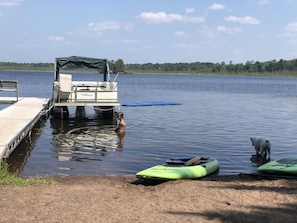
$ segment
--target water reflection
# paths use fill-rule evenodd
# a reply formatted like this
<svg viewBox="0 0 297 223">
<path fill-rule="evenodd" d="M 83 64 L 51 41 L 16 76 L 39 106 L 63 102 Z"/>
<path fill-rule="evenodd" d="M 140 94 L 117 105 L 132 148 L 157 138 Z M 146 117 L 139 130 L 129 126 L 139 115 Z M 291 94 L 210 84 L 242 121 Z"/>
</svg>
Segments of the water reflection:
<svg viewBox="0 0 297 223">
<path fill-rule="evenodd" d="M 270 157 L 268 158 L 265 157 L 267 156 L 262 157 L 262 156 L 258 154 L 255 154 L 251 156 L 250 161 L 252 161 L 252 163 L 256 164 L 256 167 L 258 167 L 270 161 Z"/>
<path fill-rule="evenodd" d="M 67 120 L 51 120 L 51 125 L 53 129 L 52 135 L 53 135 L 51 144 L 53 145 L 52 151 L 55 155 L 53 157 L 60 161 L 83 161 L 90 160 L 101 161 L 100 157 L 105 156 L 109 153 L 118 151 L 122 150 L 125 136 L 117 134 L 114 130 L 116 123 L 112 120 L 105 119 L 105 120 L 94 119 L 84 118 L 78 118 L 77 116 L 74 118 L 70 118 Z"/>
<path fill-rule="evenodd" d="M 27 161 L 30 156 L 33 149 L 36 145 L 36 143 L 40 136 L 45 125 L 46 117 L 41 117 L 37 122 L 33 128 L 30 132 L 21 142 L 7 159 L 5 160 L 9 166 L 9 171 L 11 172 L 15 172 L 20 173 L 23 171 L 25 164 L 26 166 Z"/>
</svg>

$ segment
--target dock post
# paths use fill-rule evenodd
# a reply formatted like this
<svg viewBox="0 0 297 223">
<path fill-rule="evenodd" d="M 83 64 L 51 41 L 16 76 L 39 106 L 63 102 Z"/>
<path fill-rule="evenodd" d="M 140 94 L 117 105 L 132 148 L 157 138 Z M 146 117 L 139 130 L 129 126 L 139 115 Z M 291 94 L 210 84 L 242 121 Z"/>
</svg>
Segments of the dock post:
<svg viewBox="0 0 297 223">
<path fill-rule="evenodd" d="M 60 119 L 67 119 L 69 115 L 69 111 L 67 106 L 63 106 L 59 107 L 54 107 L 52 111 L 53 112 L 53 116 Z"/>
<path fill-rule="evenodd" d="M 77 106 L 76 109 L 76 117 L 83 118 L 84 118 L 86 113 L 85 112 L 85 107 L 83 106 Z"/>
</svg>

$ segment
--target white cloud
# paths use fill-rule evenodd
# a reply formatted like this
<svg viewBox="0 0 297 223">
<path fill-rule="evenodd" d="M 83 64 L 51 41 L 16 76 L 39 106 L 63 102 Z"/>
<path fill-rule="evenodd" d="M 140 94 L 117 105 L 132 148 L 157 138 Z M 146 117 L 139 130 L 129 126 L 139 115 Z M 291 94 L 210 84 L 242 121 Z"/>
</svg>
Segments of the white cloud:
<svg viewBox="0 0 297 223">
<path fill-rule="evenodd" d="M 111 21 L 106 21 L 102 22 L 98 22 L 98 23 L 91 22 L 87 24 L 83 27 L 78 27 L 77 29 L 70 32 L 65 32 L 64 35 L 65 36 L 76 39 L 80 37 L 87 38 L 96 38 L 100 37 L 106 32 L 110 31 L 125 30 L 129 30 L 133 28 L 131 24 L 129 23 L 122 23 Z M 67 39 L 62 36 L 57 36 L 51 35 L 48 39 L 52 41 L 65 41 L 66 44 L 66 40 Z M 70 45 L 73 42 L 69 42 Z"/>
<path fill-rule="evenodd" d="M 182 37 L 186 35 L 185 32 L 180 31 L 176 31 L 175 34 L 177 36 L 178 36 Z"/>
<path fill-rule="evenodd" d="M 286 27 L 285 28 L 286 31 L 289 32 L 296 32 L 297 34 L 297 22 L 292 22 L 294 23 L 288 23 Z"/>
<path fill-rule="evenodd" d="M 0 0 L 0 7 L 12 7 L 21 5 L 21 4 L 23 0 Z M 6 16 L 6 12 L 5 14 L 0 8 L 0 17 L 2 16 Z"/>
<path fill-rule="evenodd" d="M 244 24 L 260 24 L 260 21 L 253 17 L 247 16 L 243 17 L 229 16 L 224 18 L 226 19 L 224 20 L 231 22 L 236 22 Z"/>
<path fill-rule="evenodd" d="M 89 23 L 87 27 L 87 29 L 93 31 L 97 32 L 101 32 L 107 30 L 115 30 L 120 29 L 120 24 L 116 22 L 108 21 L 104 22 L 96 23 Z"/>
<path fill-rule="evenodd" d="M 185 11 L 186 14 L 190 14 L 194 12 L 196 10 L 193 8 L 186 8 Z"/>
<path fill-rule="evenodd" d="M 225 8 L 225 6 L 221 4 L 214 3 L 211 7 L 210 5 L 210 9 L 213 10 L 224 10 Z"/>
<path fill-rule="evenodd" d="M 219 32 L 224 32 L 222 33 L 232 34 L 240 32 L 242 32 L 242 29 L 238 28 L 228 28 L 224 26 L 219 26 L 215 29 Z"/>
<path fill-rule="evenodd" d="M 94 23 L 92 22 L 88 24 L 85 30 L 87 32 L 95 33 L 96 35 L 100 35 L 104 32 L 110 30 L 118 30 L 123 29 L 128 30 L 132 29 L 132 25 L 128 23 L 123 24 L 118 22 L 110 21 L 106 21 L 104 22 Z M 85 33 L 84 35 L 89 35 Z"/>
<path fill-rule="evenodd" d="M 66 39 L 62 36 L 56 36 L 52 35 L 48 37 L 48 40 L 56 42 L 62 42 Z"/>
<path fill-rule="evenodd" d="M 297 32 L 297 22 L 291 22 L 293 23 L 288 23 L 285 28 L 285 34 L 284 32 L 283 36 L 288 38 L 289 40 L 289 42 L 296 43 L 297 41 L 296 42 Z"/>
<path fill-rule="evenodd" d="M 199 48 L 200 46 L 200 44 L 193 44 L 185 43 L 182 43 L 178 44 L 174 44 L 173 47 L 180 48 L 188 48 L 192 49 L 195 48 Z"/>
<path fill-rule="evenodd" d="M 142 12 L 139 17 L 142 19 L 152 23 L 168 23 L 177 21 L 180 22 L 198 22 L 196 23 L 204 22 L 204 18 L 202 17 L 191 17 L 178 14 L 168 14 L 164 12 L 155 12 L 157 13 L 151 12 Z"/>
<path fill-rule="evenodd" d="M 17 6 L 21 4 L 23 0 L 0 0 L 0 6 L 9 6 L 7 7 Z"/>
<path fill-rule="evenodd" d="M 270 3 L 269 0 L 261 0 L 257 3 L 262 4 L 269 4 Z"/>
</svg>

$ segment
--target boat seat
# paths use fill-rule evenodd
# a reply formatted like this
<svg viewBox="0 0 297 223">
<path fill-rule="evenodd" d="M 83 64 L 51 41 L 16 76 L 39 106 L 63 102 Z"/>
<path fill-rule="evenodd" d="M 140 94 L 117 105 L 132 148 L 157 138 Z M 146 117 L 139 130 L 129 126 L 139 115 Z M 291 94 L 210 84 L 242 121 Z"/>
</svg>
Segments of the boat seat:
<svg viewBox="0 0 297 223">
<path fill-rule="evenodd" d="M 72 75 L 68 74 L 60 74 L 60 91 L 63 92 L 72 92 Z"/>
<path fill-rule="evenodd" d="M 59 101 L 67 101 L 71 92 L 72 92 L 72 75 L 68 74 L 60 74 L 60 84 L 59 97 Z"/>
</svg>

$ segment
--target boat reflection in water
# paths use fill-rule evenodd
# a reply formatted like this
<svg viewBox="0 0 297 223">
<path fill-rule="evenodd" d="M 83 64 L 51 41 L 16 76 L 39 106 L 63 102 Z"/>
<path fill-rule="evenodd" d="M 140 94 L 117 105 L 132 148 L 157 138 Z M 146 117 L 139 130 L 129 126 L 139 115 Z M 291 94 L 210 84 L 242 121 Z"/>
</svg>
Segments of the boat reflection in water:
<svg viewBox="0 0 297 223">
<path fill-rule="evenodd" d="M 114 130 L 116 125 L 116 121 L 108 119 L 104 119 L 77 117 L 73 118 L 69 118 L 65 120 L 61 120 L 51 119 L 51 126 L 53 130 L 53 136 L 51 144 L 53 145 L 52 151 L 55 155 L 53 156 L 60 161 L 73 161 L 96 160 L 101 161 L 100 157 L 105 156 L 111 152 L 120 151 L 123 147 L 124 137 L 117 134 Z"/>
</svg>

